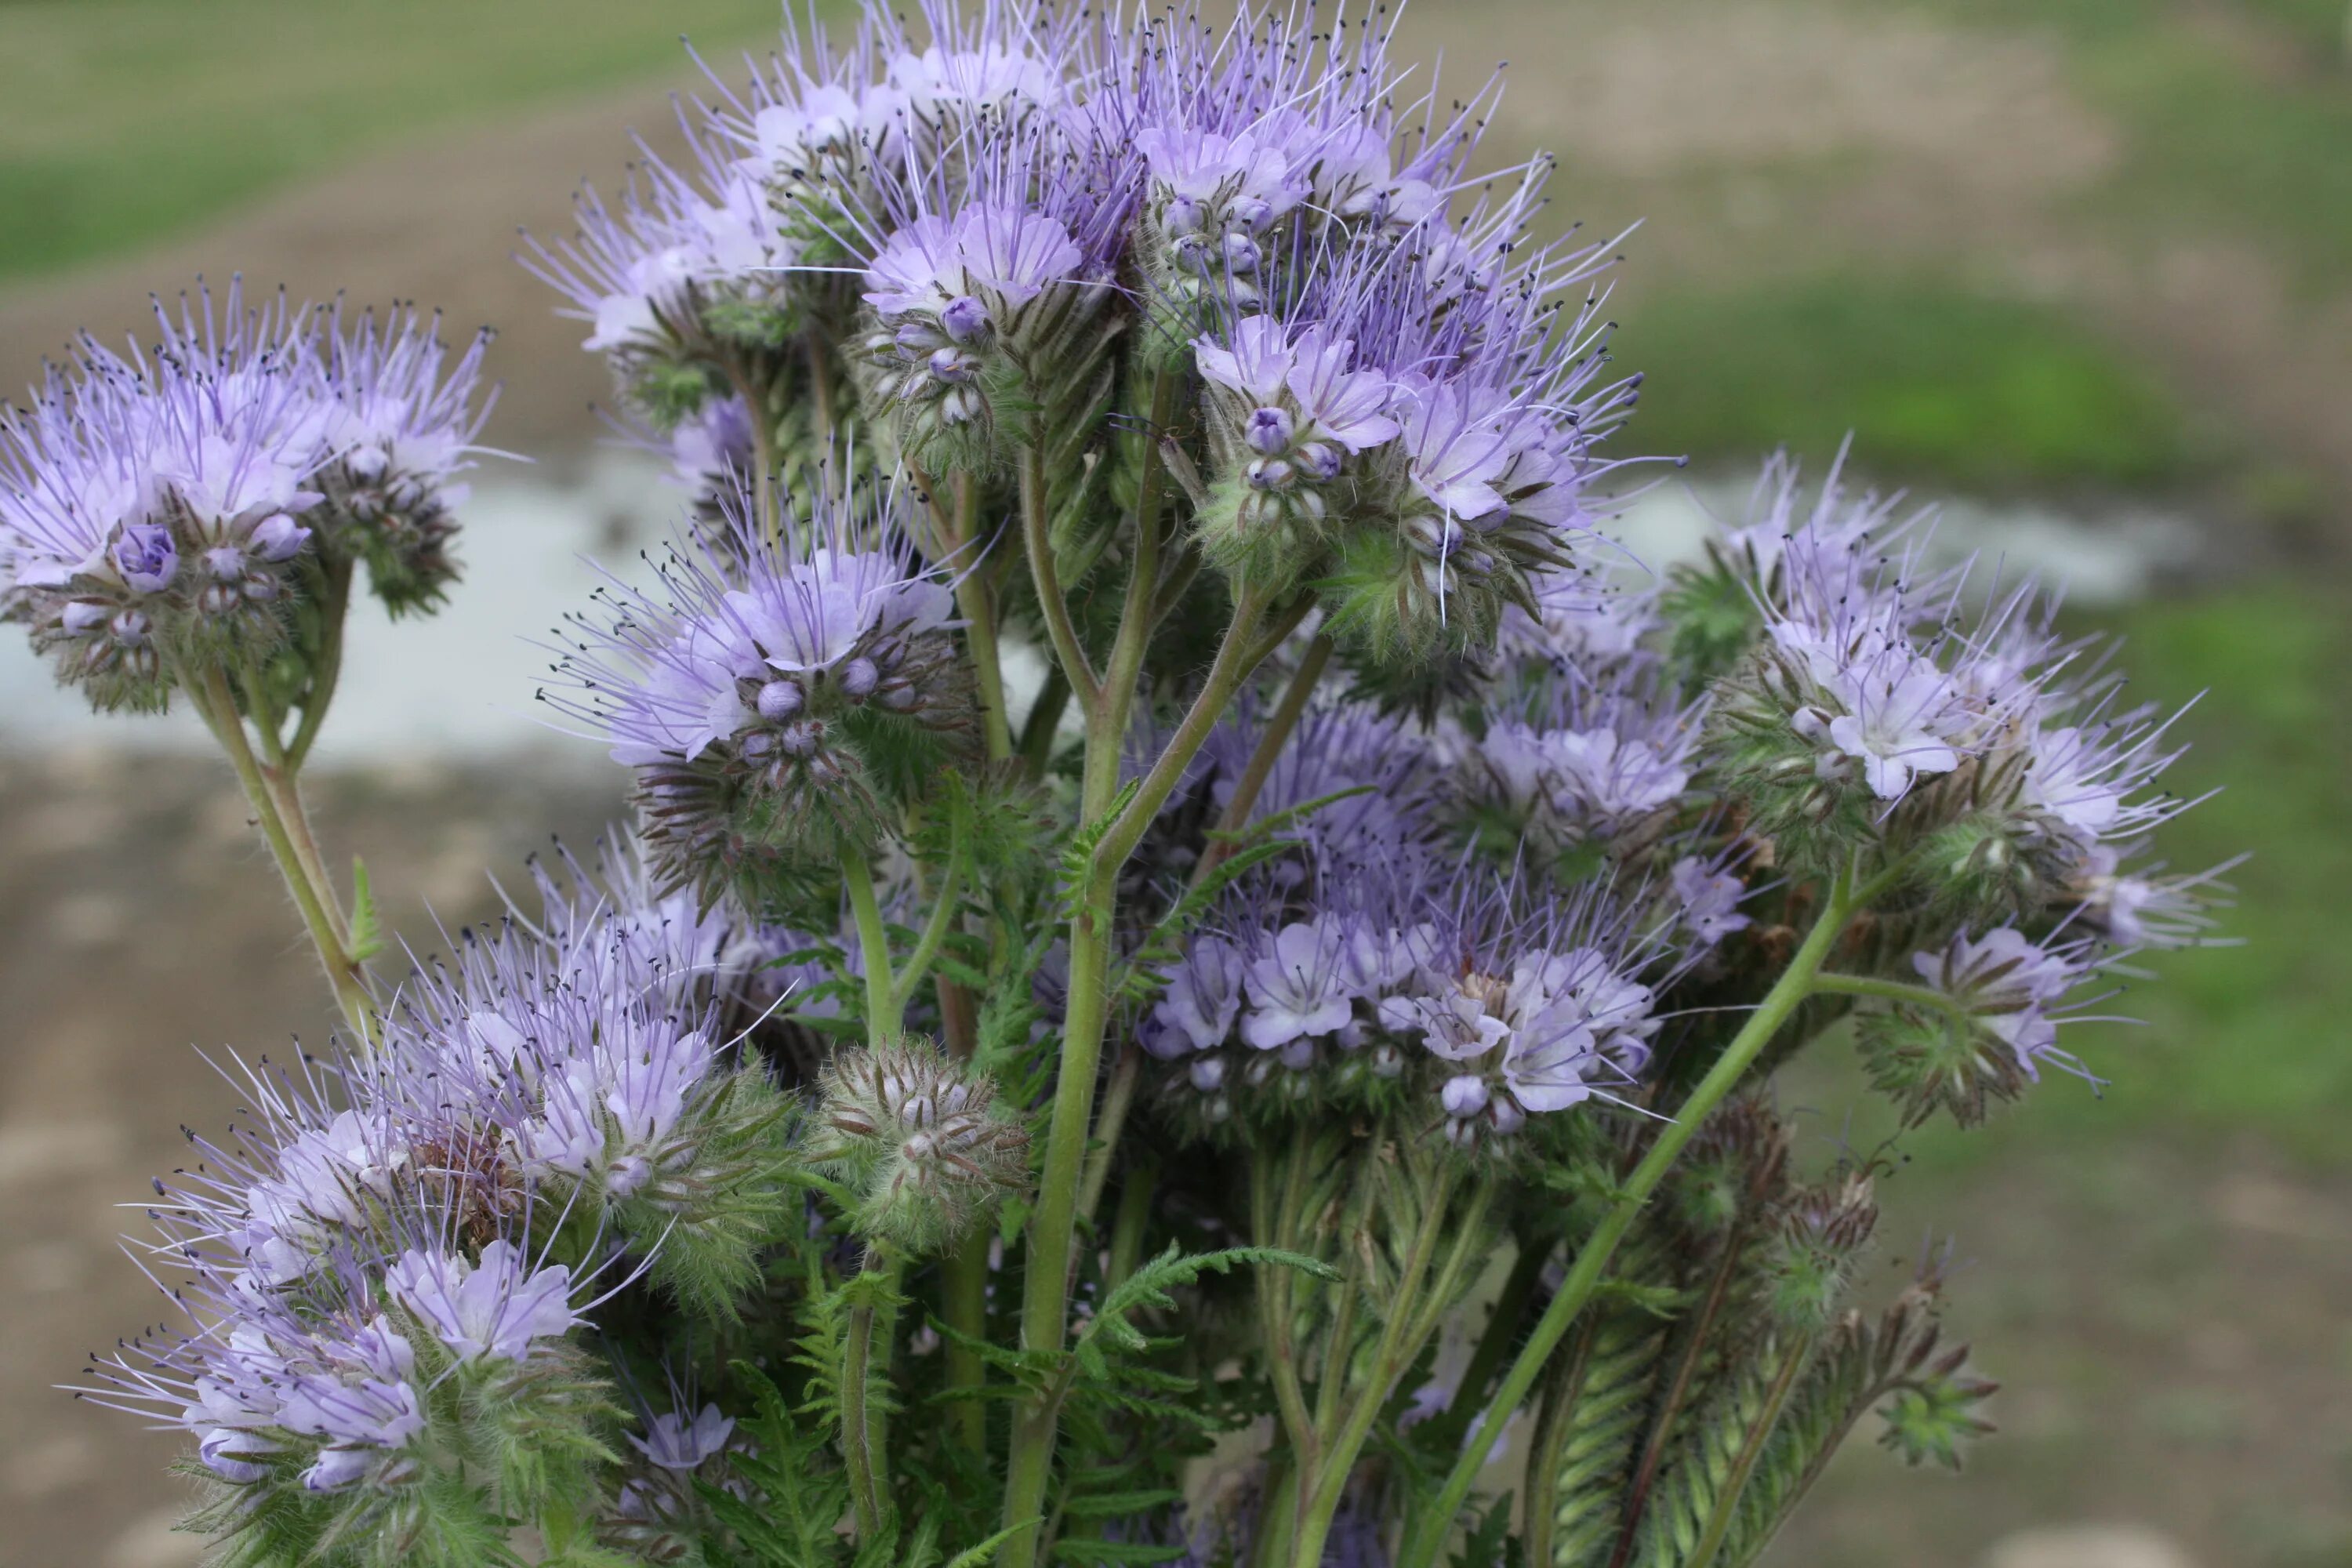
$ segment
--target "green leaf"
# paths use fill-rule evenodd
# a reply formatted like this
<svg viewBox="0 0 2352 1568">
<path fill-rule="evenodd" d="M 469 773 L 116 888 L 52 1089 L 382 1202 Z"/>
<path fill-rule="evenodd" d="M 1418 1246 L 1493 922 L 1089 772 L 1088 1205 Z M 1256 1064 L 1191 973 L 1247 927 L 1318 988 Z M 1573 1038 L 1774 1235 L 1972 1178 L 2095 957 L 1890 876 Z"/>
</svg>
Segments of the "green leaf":
<svg viewBox="0 0 2352 1568">
<path fill-rule="evenodd" d="M 959 1553 L 945 1564 L 945 1568 L 982 1568 L 992 1559 L 996 1552 L 1004 1542 L 1022 1531 L 1036 1527 L 1043 1522 L 1039 1517 L 1006 1527 L 985 1540 Z"/>
<path fill-rule="evenodd" d="M 379 912 L 373 894 L 370 876 L 362 859 L 355 856 L 353 859 L 353 906 L 351 916 L 350 955 L 354 962 L 366 962 L 383 952 L 385 942 Z"/>
</svg>

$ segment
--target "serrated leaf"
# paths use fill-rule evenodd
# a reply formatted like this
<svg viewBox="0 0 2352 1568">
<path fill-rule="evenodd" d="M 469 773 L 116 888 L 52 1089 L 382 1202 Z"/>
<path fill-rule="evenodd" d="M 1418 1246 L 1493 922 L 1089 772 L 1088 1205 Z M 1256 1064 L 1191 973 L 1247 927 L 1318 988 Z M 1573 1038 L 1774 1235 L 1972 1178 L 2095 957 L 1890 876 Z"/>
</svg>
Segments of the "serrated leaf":
<svg viewBox="0 0 2352 1568">
<path fill-rule="evenodd" d="M 1014 1535 L 1042 1523 L 1042 1518 L 1033 1518 L 1003 1529 L 975 1545 L 959 1553 L 945 1564 L 945 1568 L 978 1568 L 991 1561 L 999 1548 Z"/>
</svg>

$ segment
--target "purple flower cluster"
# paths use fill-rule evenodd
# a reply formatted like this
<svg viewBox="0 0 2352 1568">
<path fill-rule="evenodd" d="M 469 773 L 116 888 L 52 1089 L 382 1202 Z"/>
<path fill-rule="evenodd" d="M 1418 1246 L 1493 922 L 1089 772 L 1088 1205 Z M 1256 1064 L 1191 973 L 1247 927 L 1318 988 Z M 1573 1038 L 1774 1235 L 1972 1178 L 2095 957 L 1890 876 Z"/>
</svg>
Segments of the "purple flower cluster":
<svg viewBox="0 0 2352 1568">
<path fill-rule="evenodd" d="M 1662 951 L 1639 939 L 1608 897 L 1530 898 L 1524 888 L 1465 867 L 1447 892 L 1430 886 L 1395 887 L 1376 899 L 1332 892 L 1315 908 L 1262 912 L 1243 901 L 1227 909 L 1224 930 L 1194 938 L 1141 1033 L 1146 1050 L 1172 1066 L 1211 1125 L 1245 1109 L 1255 1117 L 1291 1108 L 1378 1102 L 1402 1092 L 1408 1117 L 1420 1117 L 1465 1147 L 1517 1132 L 1530 1115 L 1558 1111 L 1632 1084 L 1649 1057 Z"/>
<path fill-rule="evenodd" d="M 251 310 L 234 283 L 218 310 L 207 291 L 173 313 L 158 303 L 155 346 L 121 355 L 85 336 L 66 366 L 52 366 L 26 408 L 0 414 L 0 604 L 100 707 L 161 705 L 173 668 L 204 648 L 272 647 L 285 636 L 287 605 L 313 587 L 307 562 L 345 574 L 363 558 L 377 592 L 396 607 L 430 603 L 455 571 L 446 553 L 458 488 L 485 406 L 478 401 L 480 343 L 449 367 L 432 324 L 401 312 L 383 321 L 288 307 L 282 297 Z"/>
<path fill-rule="evenodd" d="M 1946 828 L 1974 837 L 1957 852 L 1971 870 L 2030 876 L 2027 894 L 2040 901 L 2074 882 L 2098 899 L 2124 853 L 2189 804 L 2154 787 L 2179 752 L 2165 742 L 2174 716 L 2120 703 L 2121 682 L 2093 641 L 2066 639 L 2053 628 L 2054 606 L 2028 586 L 1994 593 L 1989 609 L 1972 611 L 1966 567 L 1936 573 L 1924 564 L 1918 520 L 1893 523 L 1889 507 L 1873 498 L 1846 501 L 1832 477 L 1810 515 L 1800 521 L 1796 472 L 1779 464 L 1768 473 L 1760 521 L 1733 531 L 1718 548 L 1762 616 L 1763 639 L 1716 710 L 1741 747 L 1736 770 L 1770 803 L 1767 817 L 1780 826 L 1847 817 L 1895 836 Z M 2172 883 L 2175 898 L 2196 884 Z"/>
<path fill-rule="evenodd" d="M 954 608 L 951 587 L 908 545 L 897 500 L 813 495 L 808 516 L 771 525 L 739 491 L 724 544 L 680 541 L 661 568 L 658 594 L 614 584 L 602 594 L 608 615 L 572 619 L 576 639 L 557 668 L 571 683 L 548 700 L 609 742 L 614 759 L 638 770 L 649 839 L 667 883 L 695 882 L 711 898 L 736 871 L 800 856 L 829 860 L 841 841 L 870 843 L 882 829 L 881 796 L 890 781 L 870 760 L 876 727 L 951 737 L 970 724 L 969 679 L 949 637 Z"/>
<path fill-rule="evenodd" d="M 364 1053 L 246 1071 L 252 1119 L 225 1143 L 191 1136 L 203 1159 L 158 1186 L 156 1259 L 192 1277 L 172 1289 L 192 1320 L 185 1331 L 154 1333 L 97 1363 L 98 1397 L 188 1427 L 205 1463 L 226 1481 L 334 1491 L 371 1478 L 378 1494 L 427 1480 L 463 1441 L 445 1429 L 471 1418 L 459 1391 L 488 1379 L 515 1398 L 577 1410 L 603 1396 L 571 1340 L 596 1305 L 586 1287 L 601 1276 L 605 1295 L 644 1274 L 702 1311 L 673 1254 L 700 1249 L 692 1269 L 740 1276 L 770 1228 L 799 1218 L 778 1183 L 778 1101 L 761 1068 L 739 1066 L 711 1027 L 715 1006 L 741 990 L 751 951 L 744 932 L 680 900 L 651 897 L 638 848 L 622 843 L 610 855 L 603 890 L 577 863 L 537 875 L 542 907 L 489 937 L 467 937 L 450 967 L 420 971 L 384 1016 L 383 1038 Z M 656 1424 L 644 1442 L 658 1460 L 686 1440 Z"/>
</svg>

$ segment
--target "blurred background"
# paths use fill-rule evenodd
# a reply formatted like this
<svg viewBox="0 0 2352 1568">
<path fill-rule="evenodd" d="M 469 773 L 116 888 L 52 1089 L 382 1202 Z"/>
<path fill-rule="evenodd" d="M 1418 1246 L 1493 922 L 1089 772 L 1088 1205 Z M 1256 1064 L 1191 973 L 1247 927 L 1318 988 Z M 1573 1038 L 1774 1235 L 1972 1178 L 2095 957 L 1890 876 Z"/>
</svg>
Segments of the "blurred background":
<svg viewBox="0 0 2352 1568">
<path fill-rule="evenodd" d="M 2200 867 L 2243 850 L 2235 947 L 2178 955 L 2124 1001 L 2147 1026 L 2084 1026 L 2070 1042 L 2114 1087 L 2053 1081 L 1982 1134 L 1925 1133 L 1890 1185 L 1889 1279 L 1921 1237 L 1958 1238 L 1952 1322 L 1999 1380 L 2001 1431 L 1960 1479 L 1908 1473 L 1858 1439 L 1773 1553 L 1780 1568 L 2311 1568 L 2352 1563 L 2352 827 L 2346 608 L 2352 604 L 2352 43 L 2344 0 L 1451 0 L 1415 6 L 1402 31 L 1462 90 L 1511 61 L 1491 156 L 1559 153 L 1552 214 L 1609 235 L 1637 220 L 1613 295 L 1619 363 L 1651 374 L 1625 447 L 1692 458 L 1625 525 L 1663 553 L 1705 507 L 1736 509 L 1760 455 L 1785 441 L 1820 469 L 1850 429 L 1861 474 L 1954 505 L 1947 535 L 2071 583 L 2080 619 L 2118 625 L 2143 697 L 2200 702 L 2183 723 L 2182 788 L 2221 793 L 2170 831 L 2176 864 Z M 318 771 L 325 837 L 364 857 L 412 942 L 482 915 L 550 831 L 583 844 L 620 809 L 620 781 L 595 747 L 547 731 L 530 701 L 538 634 L 585 593 L 582 551 L 623 555 L 658 531 L 671 501 L 659 471 L 601 445 L 602 370 L 510 257 L 517 225 L 560 233 L 576 182 L 622 178 L 635 131 L 665 146 L 669 92 L 699 79 L 675 40 L 682 29 L 719 71 L 772 26 L 765 0 L 0 0 L 0 388 L 22 388 L 78 325 L 117 335 L 139 325 L 146 294 L 207 278 L 445 308 L 457 331 L 496 323 L 494 444 L 537 460 L 486 465 L 466 519 L 468 580 L 437 627 L 362 627 Z M 87 1351 L 154 1315 L 152 1291 L 113 1242 L 190 1126 L 233 1121 L 237 1097 L 199 1053 L 264 1053 L 325 1032 L 329 1003 L 226 773 L 191 727 L 77 715 L 14 638 L 0 638 L 0 1563 L 152 1568 L 194 1562 L 167 1439 L 52 1393 Z M 1868 1121 L 1842 1064 L 1826 1062 L 1794 1090 L 1828 1143 Z"/>
</svg>

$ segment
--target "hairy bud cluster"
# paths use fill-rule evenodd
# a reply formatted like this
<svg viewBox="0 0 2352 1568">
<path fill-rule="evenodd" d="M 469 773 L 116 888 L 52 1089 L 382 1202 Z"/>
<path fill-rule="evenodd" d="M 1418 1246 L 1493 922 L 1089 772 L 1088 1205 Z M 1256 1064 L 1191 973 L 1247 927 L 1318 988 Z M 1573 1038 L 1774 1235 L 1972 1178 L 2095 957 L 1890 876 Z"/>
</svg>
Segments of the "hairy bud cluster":
<svg viewBox="0 0 2352 1568">
<path fill-rule="evenodd" d="M 966 1072 L 927 1039 L 911 1036 L 890 1044 L 836 1052 L 823 1078 L 819 1120 L 831 1137 L 818 1157 L 860 1194 L 851 1223 L 857 1233 L 910 1254 L 929 1255 L 950 1247 L 1005 1197 L 1024 1189 L 1029 1175 L 1027 1134 L 1019 1121 L 997 1107 L 991 1079 Z"/>
</svg>

